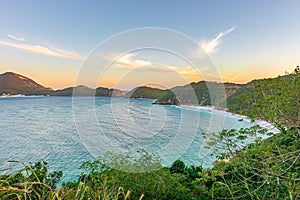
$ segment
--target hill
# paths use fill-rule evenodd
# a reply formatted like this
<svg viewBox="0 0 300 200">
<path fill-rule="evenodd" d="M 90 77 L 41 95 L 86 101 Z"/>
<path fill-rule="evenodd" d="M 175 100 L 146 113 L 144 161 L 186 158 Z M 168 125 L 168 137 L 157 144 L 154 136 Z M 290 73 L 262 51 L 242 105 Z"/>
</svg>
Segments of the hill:
<svg viewBox="0 0 300 200">
<path fill-rule="evenodd" d="M 82 86 L 73 87 L 69 87 L 64 89 L 54 91 L 49 94 L 51 96 L 72 96 L 73 94 L 73 90 L 76 91 L 77 96 L 93 96 L 95 94 L 95 90 L 85 86 L 80 85 Z"/>
<path fill-rule="evenodd" d="M 228 84 L 224 86 L 226 94 L 231 93 L 228 98 L 229 108 L 239 113 L 244 113 L 251 117 L 260 117 L 273 123 L 281 131 L 275 134 L 258 126 L 246 128 L 226 130 L 211 135 L 204 133 L 202 135 L 204 139 L 202 145 L 210 150 L 217 160 L 212 168 L 205 168 L 201 166 L 188 166 L 183 162 L 177 159 L 171 166 L 163 167 L 158 156 L 141 150 L 137 151 L 137 156 L 117 154 L 109 152 L 91 161 L 87 161 L 82 165 L 83 173 L 75 181 L 64 183 L 58 189 L 56 186 L 63 174 L 61 171 L 48 172 L 46 162 L 39 162 L 23 167 L 18 171 L 14 171 L 4 166 L 2 171 L 8 171 L 8 174 L 0 174 L 0 199 L 48 199 L 54 197 L 58 199 L 78 199 L 78 195 L 83 199 L 216 199 L 299 199 L 300 193 L 300 161 L 299 157 L 300 147 L 300 120 L 299 116 L 300 100 L 300 72 L 299 67 L 293 73 L 275 78 L 256 80 L 244 85 Z M 191 84 L 190 88 L 182 86 L 174 88 L 174 90 L 184 91 L 197 89 L 204 92 L 211 88 L 219 88 L 221 84 L 199 82 Z M 154 96 L 150 92 L 160 91 L 163 95 L 167 95 L 168 91 L 153 88 L 141 87 L 134 90 L 131 94 L 137 97 Z M 249 144 L 245 141 L 256 139 Z"/>
<path fill-rule="evenodd" d="M 195 105 L 199 105 L 208 106 L 213 105 L 219 107 L 225 107 L 226 98 L 234 94 L 238 88 L 244 87 L 240 84 L 228 83 L 221 83 L 205 81 L 200 81 L 196 83 L 193 83 L 182 86 L 178 86 L 170 89 L 166 95 L 162 98 L 157 99 L 157 103 L 161 104 L 165 104 L 167 102 L 173 102 L 176 104 Z"/>
<path fill-rule="evenodd" d="M 109 96 L 107 97 L 114 96 L 125 96 L 126 94 L 125 92 L 117 89 L 112 89 L 100 87 L 94 89 L 83 86 L 71 87 L 59 90 L 54 90 L 50 88 L 42 86 L 31 79 L 26 77 L 22 75 L 11 72 L 7 72 L 0 75 L 0 96 L 4 94 L 8 95 L 15 95 L 19 94 L 26 95 L 38 95 L 61 96 L 72 96 L 74 90 L 76 96 Z"/>
<path fill-rule="evenodd" d="M 272 94 L 282 94 L 284 89 L 291 90 L 288 88 L 282 88 L 281 85 L 291 85 L 291 83 L 298 74 L 291 74 L 274 78 L 254 80 L 246 84 L 225 83 L 221 83 L 205 81 L 194 82 L 183 86 L 177 86 L 170 89 L 164 90 L 157 88 L 153 88 L 145 86 L 138 87 L 126 93 L 126 92 L 116 89 L 112 89 L 101 87 L 94 89 L 84 86 L 71 87 L 55 91 L 50 88 L 45 87 L 26 77 L 12 72 L 7 72 L 0 75 L 0 95 L 5 94 L 17 95 L 15 94 L 31 95 L 69 96 L 75 95 L 78 96 L 104 96 L 108 97 L 115 96 L 124 96 L 130 98 L 141 98 L 156 99 L 155 104 L 179 105 L 177 104 L 191 105 L 214 106 L 223 109 L 227 108 L 231 111 L 246 115 L 252 117 L 257 117 L 249 113 L 258 110 L 255 106 L 258 102 L 253 102 L 253 99 L 259 99 L 259 96 L 254 98 L 253 94 L 264 91 L 263 95 Z M 295 97 L 300 92 L 295 91 Z M 265 85 L 263 89 L 260 86 Z"/>
<path fill-rule="evenodd" d="M 5 72 L 7 73 L 0 74 L 0 95 L 5 94 L 9 94 L 14 95 L 18 94 L 31 95 L 36 95 L 47 94 L 53 90 L 50 88 L 45 87 L 26 77 L 12 72 Z"/>
<path fill-rule="evenodd" d="M 292 127 L 299 128 L 300 120 L 300 73 L 296 70 L 300 68 L 296 68 L 296 69 L 293 73 L 283 76 L 278 76 L 277 78 L 273 78 L 256 80 L 250 82 L 243 87 L 236 90 L 236 93 L 229 97 L 227 100 L 228 107 L 231 112 L 233 112 L 248 116 L 252 118 L 261 118 L 272 122 L 276 124 L 281 124 L 288 127 Z"/>
<path fill-rule="evenodd" d="M 125 96 L 126 93 L 120 90 L 116 89 L 111 89 L 100 87 L 94 89 L 84 86 L 81 85 L 81 86 L 65 88 L 65 89 L 54 91 L 49 94 L 51 96 L 74 96 L 72 95 L 79 96 L 105 96 L 109 97 L 114 96 Z"/>
<path fill-rule="evenodd" d="M 200 82 L 187 84 L 183 86 L 177 86 L 170 89 L 164 90 L 156 88 L 146 87 L 147 86 L 138 87 L 127 93 L 125 97 L 138 98 L 145 98 L 156 99 L 155 103 L 160 104 L 166 104 L 179 105 L 177 104 L 202 105 L 206 106 L 209 105 L 214 105 L 218 107 L 225 107 L 226 98 L 236 93 L 238 89 L 243 87 L 244 85 L 240 84 L 230 83 L 222 83 L 212 82 L 198 81 Z"/>
<path fill-rule="evenodd" d="M 148 87 L 146 86 L 142 86 L 140 87 L 134 88 L 133 90 L 129 91 L 126 95 L 126 97 L 131 98 L 142 98 L 155 99 L 162 98 L 166 93 L 166 91 L 161 89 Z"/>
</svg>

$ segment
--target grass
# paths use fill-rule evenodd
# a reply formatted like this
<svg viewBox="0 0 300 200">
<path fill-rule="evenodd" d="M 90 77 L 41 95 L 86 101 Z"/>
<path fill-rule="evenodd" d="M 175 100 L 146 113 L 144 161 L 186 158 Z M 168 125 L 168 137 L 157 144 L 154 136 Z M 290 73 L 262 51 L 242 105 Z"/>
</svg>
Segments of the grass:
<svg viewBox="0 0 300 200">
<path fill-rule="evenodd" d="M 242 147 L 239 154 L 234 154 L 238 143 L 250 136 L 257 135 L 258 128 L 234 130 L 224 130 L 217 134 L 215 140 L 211 141 L 211 146 L 217 141 L 222 141 L 226 148 L 224 153 L 217 152 L 216 155 L 218 159 L 230 158 L 230 162 L 219 162 L 212 168 L 204 169 L 200 166 L 187 166 L 182 162 L 176 160 L 170 168 L 161 166 L 156 156 L 140 150 L 140 158 L 133 160 L 128 160 L 129 156 L 116 155 L 111 153 L 107 154 L 92 162 L 87 160 L 82 166 L 84 172 L 77 181 L 65 183 L 58 189 L 56 185 L 62 176 L 62 172 L 48 172 L 47 163 L 42 161 L 27 165 L 18 161 L 9 161 L 23 165 L 20 170 L 7 174 L 0 175 L 0 200 L 15 199 L 25 200 L 38 199 L 53 200 L 64 199 L 69 200 L 101 199 L 105 200 L 130 199 L 183 199 L 187 200 L 204 199 L 300 199 L 300 151 L 299 102 L 300 72 L 298 66 L 290 79 L 284 78 L 265 80 L 255 85 L 255 89 L 244 92 L 248 98 L 240 98 L 235 102 L 244 101 L 243 112 L 253 117 L 259 117 L 269 120 L 280 129 L 280 133 L 263 140 L 259 138 L 253 143 Z M 121 166 L 127 169 L 134 169 L 129 172 L 117 170 L 113 167 L 112 163 L 116 166 Z M 4 167 L 0 172 L 3 173 L 12 170 Z"/>
<path fill-rule="evenodd" d="M 132 199 L 222 199 L 300 199 L 300 138 L 297 131 L 288 130 L 284 133 L 279 133 L 265 140 L 259 140 L 251 145 L 246 147 L 237 155 L 231 157 L 230 162 L 219 162 L 213 167 L 205 170 L 201 167 L 187 166 L 181 161 L 175 161 L 171 168 L 165 167 L 151 171 L 135 173 L 120 171 L 113 168 L 111 162 L 117 166 L 121 163 L 127 163 L 127 167 L 136 169 L 137 165 L 142 166 L 141 162 L 147 163 L 153 166 L 157 166 L 157 157 L 142 151 L 140 153 L 141 157 L 130 164 L 126 159 L 129 157 L 109 153 L 101 157 L 94 161 L 87 161 L 82 166 L 84 172 L 77 181 L 65 183 L 60 187 L 56 189 L 56 183 L 60 180 L 61 174 L 57 172 L 48 173 L 47 168 L 47 163 L 43 162 L 39 162 L 28 166 L 18 161 L 12 161 L 19 163 L 23 166 L 20 170 L 9 174 L 0 176 L 0 199 L 22 199 L 70 200 L 101 199 L 105 200 Z M 1 169 L 1 172 L 6 172 L 11 169 Z"/>
</svg>

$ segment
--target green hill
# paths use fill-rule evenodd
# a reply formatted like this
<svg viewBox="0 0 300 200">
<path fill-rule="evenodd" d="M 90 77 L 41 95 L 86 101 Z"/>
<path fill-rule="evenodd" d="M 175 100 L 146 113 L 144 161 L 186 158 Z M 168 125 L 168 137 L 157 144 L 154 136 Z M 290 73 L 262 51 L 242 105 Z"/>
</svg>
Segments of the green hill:
<svg viewBox="0 0 300 200">
<path fill-rule="evenodd" d="M 71 87 L 59 90 L 54 90 L 50 88 L 45 87 L 37 83 L 31 79 L 26 77 L 22 75 L 11 72 L 7 72 L 0 75 L 0 96 L 4 94 L 7 95 L 15 95 L 19 94 L 26 95 L 38 95 L 61 96 L 72 96 L 74 91 L 76 96 L 105 96 L 109 97 L 114 96 L 125 96 L 126 94 L 125 92 L 118 89 L 112 89 L 100 87 L 94 89 L 83 86 Z"/>
<path fill-rule="evenodd" d="M 159 89 L 157 88 L 153 88 L 145 86 L 141 86 L 141 87 L 134 88 L 133 90 L 129 91 L 126 95 L 126 97 L 131 98 L 141 98 L 156 99 L 161 98 L 167 93 L 166 90 Z"/>
<path fill-rule="evenodd" d="M 12 170 L 3 166 L 0 171 L 8 172 L 0 175 L 0 199 L 67 199 L 167 199 L 289 199 L 299 199 L 300 195 L 300 111 L 300 71 L 297 67 L 294 72 L 288 75 L 270 79 L 255 80 L 243 86 L 232 84 L 225 84 L 225 93 L 231 93 L 228 98 L 228 105 L 230 110 L 253 117 L 259 117 L 272 122 L 281 131 L 276 134 L 272 133 L 265 129 L 255 126 L 238 130 L 223 130 L 206 137 L 207 133 L 203 133 L 203 145 L 212 150 L 212 154 L 216 157 L 215 165 L 209 169 L 201 166 L 187 166 L 182 161 L 177 160 L 169 167 L 162 167 L 159 157 L 155 154 L 150 154 L 142 150 L 138 151 L 136 155 L 125 155 L 108 152 L 95 160 L 84 162 L 81 168 L 83 172 L 77 180 L 70 182 L 64 183 L 58 189 L 56 186 L 62 176 L 62 171 L 48 172 L 47 163 L 43 162 L 22 166 L 20 170 Z M 142 87 L 132 91 L 132 95 L 139 98 L 144 97 L 157 97 L 157 90 L 163 98 L 172 92 L 164 90 Z M 192 83 L 190 87 L 184 86 L 173 89 L 183 93 L 189 90 L 195 90 L 199 93 L 205 93 L 209 88 L 220 89 L 220 84 L 215 83 L 211 85 L 201 82 Z M 246 141 L 250 138 L 256 138 L 250 144 Z M 261 135 L 269 137 L 264 139 Z"/>
<path fill-rule="evenodd" d="M 168 94 L 161 98 L 156 101 L 159 103 L 167 102 L 169 98 L 173 102 L 176 98 L 176 104 L 195 105 L 199 105 L 208 106 L 213 105 L 219 107 L 225 107 L 226 105 L 225 103 L 226 97 L 230 96 L 235 93 L 237 89 L 241 88 L 243 85 L 231 83 L 224 83 L 210 82 L 200 81 L 200 82 L 188 84 L 183 86 L 179 86 L 172 88 L 168 90 Z"/>
<path fill-rule="evenodd" d="M 66 89 L 58 90 L 54 91 L 49 94 L 51 96 L 103 96 L 107 97 L 116 96 L 125 96 L 126 93 L 120 90 L 116 89 L 110 89 L 101 87 L 94 89 L 84 86 L 81 85 L 81 86 L 65 88 Z"/>
<path fill-rule="evenodd" d="M 138 87 L 127 93 L 125 97 L 134 98 L 143 98 L 156 99 L 155 103 L 160 104 L 169 104 L 176 105 L 180 104 L 191 105 L 214 105 L 218 107 L 222 107 L 226 106 L 225 101 L 225 97 L 230 96 L 235 93 L 237 89 L 238 89 L 244 86 L 240 84 L 228 83 L 221 83 L 200 81 L 200 82 L 188 84 L 183 86 L 177 86 L 170 89 L 164 90 L 156 88 L 146 87 L 147 86 Z"/>
<path fill-rule="evenodd" d="M 291 127 L 291 126 L 295 127 L 299 126 L 300 118 L 300 75 L 297 70 L 300 68 L 296 68 L 294 72 L 288 75 L 282 76 L 278 76 L 277 78 L 273 78 L 257 80 L 252 81 L 243 87 L 237 90 L 236 93 L 231 96 L 227 99 L 227 104 L 230 111 L 248 116 L 252 118 L 261 118 L 265 119 L 274 123 L 279 123 Z"/>
</svg>

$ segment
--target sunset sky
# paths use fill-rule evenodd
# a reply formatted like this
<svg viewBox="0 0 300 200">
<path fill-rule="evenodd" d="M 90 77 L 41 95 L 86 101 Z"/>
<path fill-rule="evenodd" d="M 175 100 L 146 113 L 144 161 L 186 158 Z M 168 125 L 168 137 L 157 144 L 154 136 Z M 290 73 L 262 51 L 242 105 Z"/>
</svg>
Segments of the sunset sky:
<svg viewBox="0 0 300 200">
<path fill-rule="evenodd" d="M 295 66 L 300 65 L 300 22 L 299 17 L 300 1 L 293 0 L 219 1 L 215 0 L 209 1 L 163 1 L 159 0 L 147 1 L 136 0 L 120 1 L 73 1 L 69 0 L 57 1 L 10 0 L 12 1 L 0 1 L 0 73 L 12 71 L 29 77 L 43 85 L 57 89 L 77 85 L 76 80 L 84 62 L 96 50 L 100 43 L 122 32 L 137 28 L 150 27 L 156 27 L 173 30 L 191 39 L 203 50 L 207 53 L 207 57 L 219 72 L 223 80 L 229 82 L 245 83 L 254 79 L 277 76 L 293 70 Z M 118 52 L 113 50 L 106 54 L 99 53 L 99 57 L 107 61 L 114 61 L 97 84 L 106 87 L 117 87 L 121 89 L 130 89 L 138 85 L 152 85 L 160 87 L 170 87 L 201 79 L 195 70 L 185 60 L 166 52 L 151 50 L 147 50 L 127 52 Z M 201 57 L 197 49 L 187 49 L 195 56 Z M 92 87 L 93 83 L 89 84 L 86 75 L 87 85 Z M 108 66 L 98 66 L 103 70 Z M 125 39 L 124 43 L 131 43 Z"/>
</svg>

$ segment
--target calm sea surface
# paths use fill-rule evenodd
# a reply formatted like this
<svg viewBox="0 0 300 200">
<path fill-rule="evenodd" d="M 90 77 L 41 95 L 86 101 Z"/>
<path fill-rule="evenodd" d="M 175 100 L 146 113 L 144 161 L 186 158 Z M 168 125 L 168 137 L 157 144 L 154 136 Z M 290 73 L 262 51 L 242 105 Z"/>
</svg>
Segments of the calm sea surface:
<svg viewBox="0 0 300 200">
<path fill-rule="evenodd" d="M 138 149 L 143 149 L 148 152 L 158 154 L 161 158 L 163 165 L 170 165 L 175 159 L 180 159 L 190 165 L 202 165 L 206 167 L 210 167 L 214 159 L 209 155 L 211 150 L 204 148 L 202 133 L 234 128 L 249 127 L 250 123 L 246 121 L 240 121 L 236 118 L 231 116 L 225 116 L 220 112 L 200 111 L 172 106 L 152 105 L 152 100 L 142 99 L 116 98 L 96 97 L 97 98 L 79 97 L 74 98 L 70 97 L 16 97 L 12 98 L 0 98 L 0 158 L 1 164 L 0 169 L 12 164 L 4 162 L 8 160 L 19 160 L 25 163 L 43 160 L 47 162 L 50 170 L 62 170 L 64 174 L 63 181 L 75 180 L 80 173 L 80 165 L 87 160 L 91 160 L 107 151 L 124 152 L 134 152 Z"/>
</svg>

